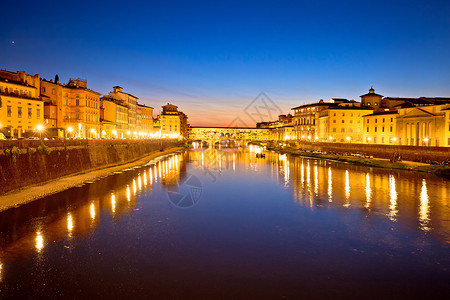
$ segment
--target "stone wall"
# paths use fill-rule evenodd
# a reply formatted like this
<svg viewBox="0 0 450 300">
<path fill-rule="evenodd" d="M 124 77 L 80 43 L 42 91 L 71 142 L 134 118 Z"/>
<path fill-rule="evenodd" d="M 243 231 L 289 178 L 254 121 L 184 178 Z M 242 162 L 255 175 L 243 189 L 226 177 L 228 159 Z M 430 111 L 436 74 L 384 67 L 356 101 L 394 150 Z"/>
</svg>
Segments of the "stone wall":
<svg viewBox="0 0 450 300">
<path fill-rule="evenodd" d="M 38 183 L 75 173 L 103 167 L 109 165 L 119 164 L 128 162 L 153 152 L 159 152 L 161 148 L 175 147 L 178 143 L 172 140 L 78 140 L 56 141 L 43 141 L 44 145 L 41 145 L 41 141 L 22 141 L 0 141 L 0 194 L 29 185 Z"/>
<path fill-rule="evenodd" d="M 403 160 L 427 162 L 427 160 L 441 162 L 450 160 L 450 147 L 434 147 L 412 146 L 386 145 L 361 144 L 345 143 L 331 143 L 309 142 L 302 142 L 300 143 L 291 144 L 301 149 L 325 151 L 329 151 L 341 153 L 349 152 L 354 153 L 364 153 L 373 155 L 374 157 L 390 159 L 394 152 L 399 153 Z"/>
</svg>

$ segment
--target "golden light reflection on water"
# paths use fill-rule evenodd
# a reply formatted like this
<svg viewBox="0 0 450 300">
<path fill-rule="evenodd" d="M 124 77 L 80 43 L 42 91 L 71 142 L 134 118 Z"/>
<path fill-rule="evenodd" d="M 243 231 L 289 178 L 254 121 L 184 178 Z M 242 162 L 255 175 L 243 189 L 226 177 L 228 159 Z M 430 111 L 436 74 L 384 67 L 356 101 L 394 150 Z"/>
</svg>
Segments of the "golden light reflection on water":
<svg viewBox="0 0 450 300">
<path fill-rule="evenodd" d="M 223 153 L 220 156 L 222 170 L 231 172 L 235 175 L 244 176 L 236 173 L 236 170 L 249 171 L 241 165 L 247 166 L 251 163 L 258 166 L 258 172 L 270 172 L 285 189 L 292 189 L 295 201 L 305 207 L 327 206 L 333 208 L 352 207 L 355 211 L 362 210 L 370 215 L 379 215 L 396 225 L 397 223 L 408 224 L 426 232 L 439 232 L 440 238 L 450 242 L 450 226 L 446 220 L 450 219 L 449 205 L 450 199 L 448 184 L 437 184 L 435 180 L 423 179 L 412 173 L 397 173 L 384 170 L 373 171 L 366 168 L 351 167 L 340 163 L 317 161 L 305 158 L 288 156 L 267 152 L 265 159 L 256 159 L 254 154 L 243 152 Z M 136 196 L 137 188 L 151 190 L 153 184 L 159 180 L 164 185 L 174 178 L 179 178 L 181 168 L 186 169 L 185 162 L 190 160 L 182 160 L 181 154 L 165 158 L 166 164 L 162 160 L 152 163 L 114 186 L 114 192 L 109 188 L 103 194 L 92 197 L 83 205 L 75 209 L 65 209 L 53 223 L 27 232 L 27 243 L 29 251 L 41 252 L 45 245 L 45 241 L 55 240 L 55 235 L 64 238 L 68 233 L 81 234 L 88 232 L 100 223 L 102 214 L 110 214 L 116 218 L 125 212 L 133 211 L 139 198 Z M 198 167 L 207 163 L 208 167 L 214 166 L 219 167 L 219 155 L 205 157 L 203 153 L 192 153 L 187 154 Z M 100 181 L 92 185 L 90 192 L 97 193 L 96 187 Z M 58 230 L 48 230 L 48 226 L 56 226 Z"/>
<path fill-rule="evenodd" d="M 349 207 L 351 205 L 350 202 L 350 185 L 349 172 L 347 169 L 345 172 L 345 195 L 346 201 L 343 206 L 345 207 Z"/>
<path fill-rule="evenodd" d="M 74 223 L 72 215 L 69 213 L 67 217 L 67 229 L 70 234 L 73 231 L 74 227 Z"/>
<path fill-rule="evenodd" d="M 429 231 L 430 229 L 429 225 L 430 219 L 430 215 L 429 217 L 430 211 L 429 200 L 427 188 L 427 184 L 425 179 L 423 179 L 422 182 L 422 187 L 420 197 L 419 218 L 420 224 L 420 228 L 425 231 Z"/>
<path fill-rule="evenodd" d="M 43 236 L 42 236 L 40 231 L 38 231 L 37 233 L 36 231 L 35 246 L 36 250 L 39 252 L 43 249 L 44 245 L 44 240 Z"/>
<path fill-rule="evenodd" d="M 318 167 L 319 166 L 315 165 L 314 170 L 314 192 L 317 197 L 319 193 L 319 189 L 318 174 Z"/>
<path fill-rule="evenodd" d="M 333 201 L 333 191 L 332 174 L 331 167 L 328 167 L 328 201 L 331 202 Z"/>
<path fill-rule="evenodd" d="M 371 197 L 372 197 L 371 193 L 372 193 L 370 181 L 370 177 L 369 173 L 366 173 L 366 178 L 365 191 L 366 199 L 365 208 L 370 209 L 371 203 Z"/>
<path fill-rule="evenodd" d="M 131 199 L 131 194 L 129 186 L 127 184 L 126 193 L 127 201 L 129 202 Z"/>
<path fill-rule="evenodd" d="M 396 183 L 395 178 L 391 173 L 389 176 L 389 197 L 390 201 L 389 208 L 389 215 L 388 213 L 389 218 L 393 221 L 397 221 L 397 212 L 398 214 L 397 205 L 397 198 Z"/>
<path fill-rule="evenodd" d="M 92 203 L 90 205 L 90 216 L 92 220 L 95 220 L 96 213 L 95 209 L 95 205 L 96 204 Z"/>
<path fill-rule="evenodd" d="M 115 213 L 116 211 L 116 198 L 113 192 L 111 195 L 111 209 L 112 213 Z"/>
</svg>

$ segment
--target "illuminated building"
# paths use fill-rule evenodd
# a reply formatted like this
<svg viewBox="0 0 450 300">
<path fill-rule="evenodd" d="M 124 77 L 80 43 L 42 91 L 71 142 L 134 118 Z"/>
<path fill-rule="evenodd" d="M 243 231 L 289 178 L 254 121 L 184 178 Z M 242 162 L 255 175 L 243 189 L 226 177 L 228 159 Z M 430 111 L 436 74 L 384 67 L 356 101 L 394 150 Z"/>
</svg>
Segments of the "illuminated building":
<svg viewBox="0 0 450 300">
<path fill-rule="evenodd" d="M 361 98 L 361 106 L 364 107 L 369 107 L 376 111 L 377 110 L 378 110 L 380 106 L 382 101 L 383 95 L 376 94 L 372 86 L 369 90 L 369 93 L 360 96 Z"/>
<path fill-rule="evenodd" d="M 372 109 L 367 107 L 361 107 L 361 103 L 353 101 L 339 103 L 337 106 L 322 110 L 319 115 L 318 133 L 314 141 L 331 142 L 348 142 L 361 143 L 363 140 L 363 116 L 367 115 L 372 113 Z"/>
<path fill-rule="evenodd" d="M 55 78 L 56 81 L 41 79 L 40 88 L 40 93 L 46 107 L 46 126 L 57 130 L 47 135 L 54 136 L 60 136 L 86 138 L 96 138 L 100 137 L 101 130 L 100 115 L 100 93 L 94 91 L 87 88 L 87 80 L 79 79 L 69 79 L 68 83 L 64 85 Z"/>
<path fill-rule="evenodd" d="M 138 106 L 141 111 L 141 129 L 144 133 L 148 134 L 153 133 L 153 107 L 145 106 L 147 105 L 138 104 Z"/>
<path fill-rule="evenodd" d="M 122 102 L 109 97 L 105 96 L 101 98 L 101 110 L 102 132 L 102 137 L 115 138 L 123 138 L 127 137 L 128 125 L 128 107 Z"/>
<path fill-rule="evenodd" d="M 0 70 L 0 137 L 14 137 L 18 138 L 36 135 L 38 126 L 42 126 L 44 122 L 44 106 L 42 100 L 39 99 L 39 75 L 30 76 L 21 71 L 16 73 Z"/>
<path fill-rule="evenodd" d="M 158 117 L 158 121 L 155 123 L 159 123 L 160 129 L 160 134 L 164 137 L 179 137 L 188 138 L 189 132 L 189 125 L 187 116 L 182 111 L 178 111 L 178 107 L 172 104 L 168 103 L 167 105 L 162 106 L 163 110 L 161 114 Z"/>
<path fill-rule="evenodd" d="M 304 105 L 292 108 L 294 111 L 294 127 L 296 134 L 296 140 L 309 140 L 314 141 L 318 135 L 319 120 L 320 112 L 339 105 L 339 103 L 347 102 L 350 100 L 337 98 L 332 98 L 327 104 L 322 100 L 316 103 Z"/>
<path fill-rule="evenodd" d="M 435 105 L 418 107 L 404 108 L 398 110 L 398 116 L 396 119 L 397 134 L 400 144 L 404 145 L 425 146 L 450 146 L 450 102 L 449 104 Z"/>
<path fill-rule="evenodd" d="M 127 113 L 128 113 L 127 122 L 127 132 L 130 131 L 132 135 L 139 130 L 139 125 L 138 120 L 141 118 L 136 115 L 138 114 L 137 97 L 133 95 L 123 92 L 123 88 L 119 86 L 114 86 L 112 92 L 109 92 L 108 97 L 109 98 L 117 100 L 121 103 L 128 108 Z"/>
<path fill-rule="evenodd" d="M 397 111 L 380 111 L 382 112 L 377 112 L 363 116 L 364 130 L 364 142 L 368 144 L 399 144 L 400 142 L 397 137 L 396 120 L 398 115 Z"/>
</svg>

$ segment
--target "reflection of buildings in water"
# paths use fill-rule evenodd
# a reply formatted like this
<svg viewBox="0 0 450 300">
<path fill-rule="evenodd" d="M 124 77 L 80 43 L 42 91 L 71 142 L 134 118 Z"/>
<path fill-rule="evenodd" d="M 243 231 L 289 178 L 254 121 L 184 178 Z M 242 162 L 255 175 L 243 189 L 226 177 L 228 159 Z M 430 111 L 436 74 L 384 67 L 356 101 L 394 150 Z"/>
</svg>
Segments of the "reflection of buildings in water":
<svg viewBox="0 0 450 300">
<path fill-rule="evenodd" d="M 431 190 L 427 180 L 422 180 L 423 174 L 412 173 L 399 171 L 395 172 L 379 169 L 372 169 L 368 172 L 368 168 L 360 166 L 350 166 L 343 164 L 327 162 L 322 165 L 320 161 L 311 169 L 314 160 L 300 157 L 291 157 L 290 165 L 292 178 L 294 200 L 305 207 L 311 207 L 311 198 L 313 207 L 323 205 L 322 199 L 328 199 L 327 205 L 363 207 L 373 214 L 387 216 L 391 221 L 416 227 L 419 221 L 419 228 L 425 231 L 439 231 L 441 239 L 450 240 L 450 223 L 443 220 L 450 219 L 450 210 L 448 209 L 450 201 L 449 186 L 445 180 L 433 177 L 433 184 L 438 188 Z M 318 180 L 318 193 L 316 193 L 316 180 Z M 327 190 L 319 188 L 327 185 Z M 312 184 L 314 193 L 309 190 Z M 314 184 L 310 181 L 313 174 Z"/>
<path fill-rule="evenodd" d="M 88 233 L 99 224 L 98 212 L 110 213 L 114 218 L 118 218 L 136 205 L 136 194 L 146 188 L 151 189 L 153 174 L 157 174 L 154 166 L 142 167 L 139 174 L 131 172 L 125 172 L 105 178 L 92 184 L 88 184 L 63 193 L 50 196 L 45 199 L 31 203 L 25 207 L 20 208 L 20 215 L 12 211 L 3 213 L 0 222 L 0 228 L 4 233 L 0 240 L 0 246 L 3 254 L 16 256 L 25 255 L 31 251 L 42 252 L 46 245 L 46 240 L 70 239 L 75 235 L 80 236 Z M 171 157 L 171 167 L 161 171 L 165 177 L 169 173 L 179 173 L 179 155 Z M 38 219 L 39 222 L 34 229 L 30 230 L 28 222 L 32 219 Z M 146 184 L 146 171 L 148 171 L 150 181 Z M 133 194 L 131 190 L 131 186 L 135 189 Z"/>
</svg>

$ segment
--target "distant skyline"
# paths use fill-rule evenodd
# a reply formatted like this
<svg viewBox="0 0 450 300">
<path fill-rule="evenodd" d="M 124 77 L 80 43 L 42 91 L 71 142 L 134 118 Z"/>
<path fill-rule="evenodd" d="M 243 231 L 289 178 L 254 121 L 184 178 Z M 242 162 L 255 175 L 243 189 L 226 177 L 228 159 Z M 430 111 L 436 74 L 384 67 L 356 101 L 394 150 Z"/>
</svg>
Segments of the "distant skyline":
<svg viewBox="0 0 450 300">
<path fill-rule="evenodd" d="M 10 1 L 3 4 L 0 37 L 0 68 L 12 71 L 23 70 L 30 74 L 39 73 L 43 78 L 52 79 L 57 73 L 64 84 L 71 77 L 88 79 L 88 88 L 106 95 L 116 85 L 122 86 L 125 92 L 138 96 L 140 103 L 154 107 L 157 114 L 161 106 L 169 102 L 176 105 L 187 114 L 193 126 L 227 126 L 238 117 L 251 126 L 255 125 L 243 111 L 261 92 L 265 92 L 285 115 L 293 107 L 322 99 L 326 101 L 333 97 L 358 100 L 373 85 L 377 93 L 391 97 L 450 96 L 450 1 L 230 1 L 214 3 L 209 1 L 107 2 L 33 2 L 27 3 Z"/>
</svg>

